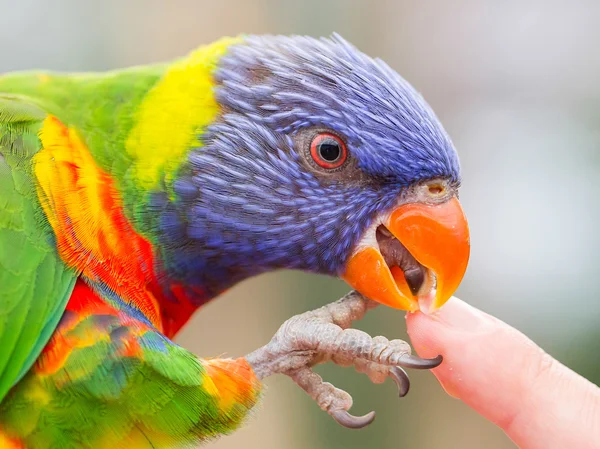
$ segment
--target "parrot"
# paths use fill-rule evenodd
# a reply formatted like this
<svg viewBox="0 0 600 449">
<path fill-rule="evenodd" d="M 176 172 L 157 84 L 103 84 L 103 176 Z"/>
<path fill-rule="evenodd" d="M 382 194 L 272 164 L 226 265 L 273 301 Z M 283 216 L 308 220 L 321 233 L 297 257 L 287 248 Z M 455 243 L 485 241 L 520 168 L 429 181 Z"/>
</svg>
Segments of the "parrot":
<svg viewBox="0 0 600 449">
<path fill-rule="evenodd" d="M 352 396 L 320 378 L 311 368 L 325 362 L 354 367 L 377 384 L 391 377 L 403 397 L 410 383 L 404 368 L 430 369 L 442 363 L 441 355 L 427 360 L 412 354 L 407 342 L 368 335 L 350 325 L 378 304 L 407 311 L 435 312 L 452 296 L 464 277 L 470 252 L 469 228 L 458 195 L 461 179 L 457 150 L 429 105 L 414 88 L 382 60 L 368 56 L 335 33 L 329 37 L 250 35 L 219 39 L 173 61 L 101 72 L 68 73 L 44 71 L 10 72 L 0 76 L 0 447 L 9 449 L 193 447 L 239 428 L 263 396 L 263 379 L 276 373 L 290 377 L 332 417 L 346 427 L 359 428 L 371 423 L 375 414 L 351 415 Z M 288 319 L 265 346 L 238 358 L 200 357 L 173 342 L 176 335 L 198 309 L 243 280 L 282 268 L 341 278 L 353 291 L 339 300 Z M 247 325 L 260 326 L 259 312 Z"/>
</svg>

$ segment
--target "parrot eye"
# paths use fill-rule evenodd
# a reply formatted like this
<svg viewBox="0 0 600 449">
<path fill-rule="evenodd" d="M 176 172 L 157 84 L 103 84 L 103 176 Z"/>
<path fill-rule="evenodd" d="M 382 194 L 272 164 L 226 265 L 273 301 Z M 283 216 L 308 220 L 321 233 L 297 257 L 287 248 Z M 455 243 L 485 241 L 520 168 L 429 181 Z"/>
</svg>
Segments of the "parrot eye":
<svg viewBox="0 0 600 449">
<path fill-rule="evenodd" d="M 339 167 L 347 160 L 347 150 L 343 141 L 335 135 L 328 133 L 321 133 L 314 137 L 311 143 L 310 150 L 311 155 L 315 163 L 321 167 L 327 169 L 334 169 Z"/>
</svg>

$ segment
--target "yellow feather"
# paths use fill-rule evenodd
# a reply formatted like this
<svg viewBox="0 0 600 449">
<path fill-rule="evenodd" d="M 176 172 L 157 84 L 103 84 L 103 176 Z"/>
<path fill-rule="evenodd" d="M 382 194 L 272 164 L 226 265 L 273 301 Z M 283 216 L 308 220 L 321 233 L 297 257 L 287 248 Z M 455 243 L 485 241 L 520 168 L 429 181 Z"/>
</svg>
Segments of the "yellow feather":
<svg viewBox="0 0 600 449">
<path fill-rule="evenodd" d="M 213 92 L 214 84 L 212 74 L 219 60 L 231 45 L 240 42 L 241 38 L 224 38 L 208 46 L 201 47 L 186 58 L 175 63 L 167 71 L 159 83 L 151 89 L 142 103 L 137 115 L 135 124 L 126 141 L 126 150 L 134 159 L 133 175 L 137 185 L 143 189 L 150 189 L 157 186 L 161 179 L 161 174 L 166 172 L 167 184 L 171 182 L 175 171 L 188 150 L 194 145 L 198 145 L 197 136 L 202 129 L 214 121 L 219 111 Z"/>
</svg>

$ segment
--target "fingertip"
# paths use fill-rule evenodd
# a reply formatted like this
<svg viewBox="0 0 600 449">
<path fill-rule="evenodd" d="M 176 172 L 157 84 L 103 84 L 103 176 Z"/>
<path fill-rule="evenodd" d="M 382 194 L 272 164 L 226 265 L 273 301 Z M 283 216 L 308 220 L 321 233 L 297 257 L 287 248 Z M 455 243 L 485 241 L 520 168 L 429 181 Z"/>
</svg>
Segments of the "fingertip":
<svg viewBox="0 0 600 449">
<path fill-rule="evenodd" d="M 457 298 L 452 298 L 438 311 L 429 315 L 419 312 L 407 314 L 407 330 L 415 351 L 422 357 L 431 357 L 441 354 L 444 358 L 444 362 L 437 368 L 432 371 L 444 389 L 450 396 L 460 399 L 468 393 L 463 381 L 464 377 L 461 370 L 467 362 L 463 359 L 477 347 L 469 344 L 477 333 L 485 331 L 486 326 L 490 325 L 489 316 L 474 308 Z M 469 350 L 460 352 L 460 348 Z"/>
<path fill-rule="evenodd" d="M 486 418 L 503 428 L 515 442 L 523 447 L 549 447 L 549 443 L 578 441 L 572 447 L 584 447 L 586 429 L 590 429 L 589 420 L 580 420 L 582 404 L 586 403 L 589 409 L 600 408 L 600 390 L 553 359 L 524 335 L 507 324 L 472 307 L 453 297 L 441 310 L 429 316 L 418 312 L 407 315 L 407 329 L 416 352 L 423 357 L 431 357 L 438 354 L 443 355 L 445 361 L 437 368 L 432 370 L 448 394 L 462 400 Z M 543 432 L 551 426 L 556 432 Z M 579 438 L 573 429 L 580 429 Z M 590 406 L 590 397 L 595 398 Z M 586 416 L 594 414 L 588 410 Z"/>
<path fill-rule="evenodd" d="M 440 354 L 444 355 L 445 350 L 444 346 L 445 330 L 438 317 L 424 314 L 420 312 L 413 312 L 406 315 L 407 327 L 407 331 L 412 343 L 413 347 L 421 357 L 432 357 Z"/>
<path fill-rule="evenodd" d="M 420 355 L 422 350 L 424 355 L 430 356 L 434 353 L 445 355 L 460 341 L 468 340 L 478 333 L 489 332 L 496 320 L 483 312 L 469 305 L 457 298 L 453 297 L 440 310 L 428 315 L 420 312 L 416 312 L 407 314 L 407 330 L 415 348 Z"/>
</svg>

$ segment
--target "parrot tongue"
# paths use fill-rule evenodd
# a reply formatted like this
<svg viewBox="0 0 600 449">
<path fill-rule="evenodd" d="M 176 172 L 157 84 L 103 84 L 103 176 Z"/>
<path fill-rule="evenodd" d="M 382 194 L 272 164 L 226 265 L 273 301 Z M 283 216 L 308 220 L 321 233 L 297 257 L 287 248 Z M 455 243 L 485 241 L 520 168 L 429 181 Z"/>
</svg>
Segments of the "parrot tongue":
<svg viewBox="0 0 600 449">
<path fill-rule="evenodd" d="M 380 252 L 383 257 L 385 262 L 390 269 L 398 268 L 403 272 L 405 280 L 413 296 L 417 296 L 423 285 L 428 277 L 435 277 L 429 275 L 427 269 L 417 261 L 414 257 L 399 240 L 395 238 L 385 226 L 381 225 L 377 228 L 376 237 Z"/>
</svg>

